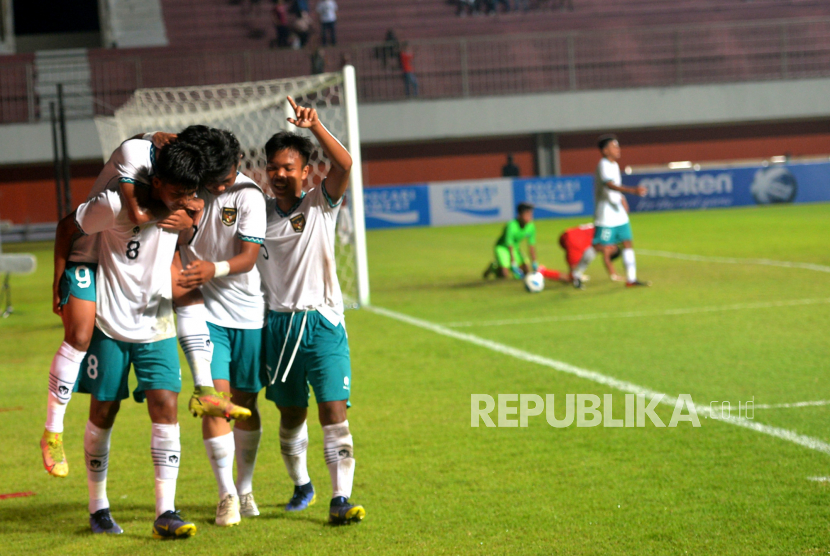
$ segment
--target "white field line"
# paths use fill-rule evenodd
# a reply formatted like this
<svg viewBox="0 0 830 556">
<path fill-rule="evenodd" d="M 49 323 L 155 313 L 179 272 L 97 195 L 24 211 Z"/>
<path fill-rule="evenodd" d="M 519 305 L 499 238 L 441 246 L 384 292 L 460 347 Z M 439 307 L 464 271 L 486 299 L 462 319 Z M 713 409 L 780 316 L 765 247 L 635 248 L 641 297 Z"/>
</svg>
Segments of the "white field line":
<svg viewBox="0 0 830 556">
<path fill-rule="evenodd" d="M 830 298 L 815 298 L 813 299 L 787 300 L 783 301 L 744 303 L 727 305 L 671 309 L 656 311 L 644 311 L 597 313 L 577 315 L 570 315 L 526 318 L 522 319 L 509 319 L 473 321 L 449 322 L 442 325 L 451 328 L 497 326 L 524 324 L 534 324 L 550 322 L 575 321 L 606 319 L 681 315 L 753 309 L 760 309 L 830 303 Z"/>
<path fill-rule="evenodd" d="M 648 398 L 662 396 L 660 403 L 674 407 L 677 401 L 676 397 L 593 371 L 541 356 L 473 335 L 456 331 L 449 328 L 393 311 L 374 306 L 366 306 L 367 310 L 435 333 L 447 337 L 466 342 L 527 362 L 544 366 L 628 393 L 640 394 Z M 830 455 L 830 444 L 819 439 L 799 434 L 794 431 L 762 424 L 744 418 L 720 415 L 705 405 L 694 404 L 696 412 L 700 415 L 794 443 L 819 452 Z"/>
<path fill-rule="evenodd" d="M 830 266 L 821 265 L 810 263 L 781 261 L 766 259 L 736 258 L 728 257 L 706 256 L 668 252 L 664 251 L 644 249 L 636 249 L 636 253 L 649 256 L 654 256 L 692 261 L 734 264 L 749 264 L 803 269 L 821 272 L 830 273 Z"/>
<path fill-rule="evenodd" d="M 818 482 L 830 482 L 830 477 L 822 476 L 816 476 L 814 477 L 807 477 L 808 480 Z"/>
</svg>

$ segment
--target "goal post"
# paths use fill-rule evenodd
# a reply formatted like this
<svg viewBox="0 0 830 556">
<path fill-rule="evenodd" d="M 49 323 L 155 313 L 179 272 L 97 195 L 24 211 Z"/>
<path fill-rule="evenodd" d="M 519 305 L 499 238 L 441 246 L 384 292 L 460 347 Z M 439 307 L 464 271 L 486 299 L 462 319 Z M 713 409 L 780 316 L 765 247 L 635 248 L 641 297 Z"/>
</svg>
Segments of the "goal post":
<svg viewBox="0 0 830 556">
<path fill-rule="evenodd" d="M 315 108 L 323 124 L 349 151 L 353 160 L 349 186 L 339 215 L 335 237 L 338 275 L 346 306 L 353 308 L 369 304 L 369 282 L 366 249 L 362 172 L 355 72 L 354 67 L 347 64 L 342 72 L 264 81 L 190 87 L 139 89 L 110 117 L 95 118 L 104 160 L 126 139 L 150 131 L 163 131 L 175 133 L 188 126 L 200 124 L 232 131 L 238 139 L 244 154 L 240 170 L 268 192 L 264 145 L 273 134 L 283 130 L 288 130 L 308 136 L 316 147 L 309 160 L 310 169 L 307 187 L 319 187 L 331 166 L 310 131 L 292 126 L 286 119 L 294 116 L 286 97 L 292 96 L 298 104 Z"/>
</svg>

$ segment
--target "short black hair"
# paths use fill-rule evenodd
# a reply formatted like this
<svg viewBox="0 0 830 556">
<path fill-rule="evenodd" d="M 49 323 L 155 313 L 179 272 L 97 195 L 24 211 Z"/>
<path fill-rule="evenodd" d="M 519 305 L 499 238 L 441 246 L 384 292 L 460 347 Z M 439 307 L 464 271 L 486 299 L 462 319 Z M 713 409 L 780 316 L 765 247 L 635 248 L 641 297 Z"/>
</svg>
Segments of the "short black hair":
<svg viewBox="0 0 830 556">
<path fill-rule="evenodd" d="M 173 185 L 185 192 L 195 192 L 204 182 L 206 163 L 202 152 L 195 146 L 179 141 L 175 141 L 167 144 L 159 150 L 155 164 L 155 176 L 165 182 Z"/>
<path fill-rule="evenodd" d="M 617 135 L 611 134 L 604 134 L 598 138 L 597 145 L 600 151 L 604 150 L 608 143 L 614 141 L 618 141 Z"/>
<path fill-rule="evenodd" d="M 526 211 L 532 210 L 535 208 L 533 204 L 525 202 L 524 202 L 517 204 L 517 214 L 519 214 Z"/>
<path fill-rule="evenodd" d="M 177 142 L 183 142 L 191 145 L 199 149 L 205 158 L 205 174 L 202 186 L 222 182 L 231 171 L 234 166 L 239 163 L 242 152 L 239 142 L 232 132 L 201 125 L 192 125 L 181 131 L 177 137 Z"/>
<path fill-rule="evenodd" d="M 266 159 L 270 160 L 275 153 L 288 149 L 293 150 L 300 154 L 304 161 L 304 166 L 308 165 L 311 155 L 314 150 L 314 144 L 306 137 L 292 132 L 282 131 L 272 136 L 265 145 Z"/>
</svg>

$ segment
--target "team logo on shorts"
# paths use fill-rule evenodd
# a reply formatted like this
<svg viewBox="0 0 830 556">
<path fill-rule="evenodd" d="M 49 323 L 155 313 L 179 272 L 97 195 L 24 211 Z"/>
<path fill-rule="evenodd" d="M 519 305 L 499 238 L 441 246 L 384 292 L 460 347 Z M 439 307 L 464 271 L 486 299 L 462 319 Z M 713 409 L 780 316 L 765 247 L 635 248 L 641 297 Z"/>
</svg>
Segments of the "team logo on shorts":
<svg viewBox="0 0 830 556">
<path fill-rule="evenodd" d="M 229 226 L 233 225 L 236 221 L 237 215 L 237 209 L 232 207 L 223 207 L 222 212 L 221 218 L 224 225 Z"/>
<path fill-rule="evenodd" d="M 301 233 L 304 229 L 306 223 L 306 219 L 302 213 L 291 218 L 290 221 L 293 228 L 296 233 Z"/>
</svg>

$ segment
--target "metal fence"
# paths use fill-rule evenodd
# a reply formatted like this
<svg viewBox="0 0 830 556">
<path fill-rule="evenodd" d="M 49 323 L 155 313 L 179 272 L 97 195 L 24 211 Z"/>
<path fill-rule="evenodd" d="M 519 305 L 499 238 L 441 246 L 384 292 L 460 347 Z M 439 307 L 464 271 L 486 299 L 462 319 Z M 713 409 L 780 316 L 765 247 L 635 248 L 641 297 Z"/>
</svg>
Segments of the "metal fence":
<svg viewBox="0 0 830 556">
<path fill-rule="evenodd" d="M 413 41 L 414 70 L 419 82 L 421 98 L 446 98 L 638 87 L 658 87 L 710 83 L 790 79 L 830 76 L 830 19 L 792 20 L 631 29 Z M 136 88 L 190 86 L 302 76 L 310 73 L 310 51 L 181 52 L 167 48 L 141 51 L 95 50 L 88 52 L 92 101 L 95 114 L 111 114 Z M 326 49 L 327 70 L 335 70 L 345 59 L 357 67 L 360 102 L 368 103 L 405 99 L 404 82 L 399 64 L 390 44 L 372 43 Z M 36 121 L 49 115 L 41 113 L 42 96 L 50 94 L 38 89 L 36 66 L 32 57 L 0 57 L 0 122 Z"/>
</svg>

